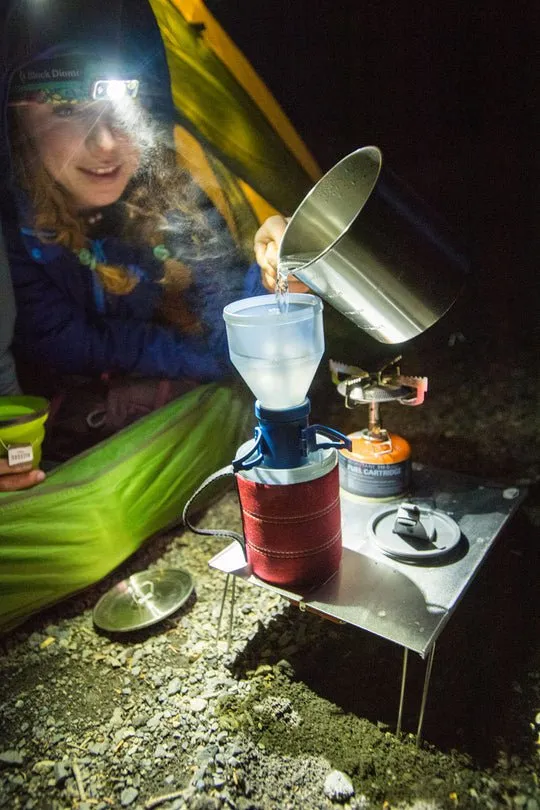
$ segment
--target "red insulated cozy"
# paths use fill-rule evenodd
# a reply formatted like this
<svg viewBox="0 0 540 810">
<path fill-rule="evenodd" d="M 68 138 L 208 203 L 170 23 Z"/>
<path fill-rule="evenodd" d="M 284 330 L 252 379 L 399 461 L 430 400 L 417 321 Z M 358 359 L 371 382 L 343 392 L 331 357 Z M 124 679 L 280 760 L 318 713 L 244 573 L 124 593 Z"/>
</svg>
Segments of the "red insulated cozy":
<svg viewBox="0 0 540 810">
<path fill-rule="evenodd" d="M 342 555 L 340 502 L 339 493 L 339 474 L 337 465 L 327 473 L 317 478 L 299 483 L 281 484 L 269 484 L 251 480 L 240 473 L 236 475 L 242 513 L 243 526 L 246 543 L 247 558 L 255 575 L 271 584 L 290 589 L 310 589 L 324 582 L 338 570 Z"/>
</svg>

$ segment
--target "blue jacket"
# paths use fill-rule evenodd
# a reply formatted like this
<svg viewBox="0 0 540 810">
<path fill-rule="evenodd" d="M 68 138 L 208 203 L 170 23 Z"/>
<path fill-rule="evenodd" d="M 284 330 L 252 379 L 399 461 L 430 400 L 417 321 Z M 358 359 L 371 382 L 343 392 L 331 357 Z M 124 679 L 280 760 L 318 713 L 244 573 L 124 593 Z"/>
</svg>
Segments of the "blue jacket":
<svg viewBox="0 0 540 810">
<path fill-rule="evenodd" d="M 164 269 L 149 249 L 136 248 L 111 237 L 92 244 L 97 260 L 124 265 L 139 277 L 139 283 L 129 295 L 115 296 L 105 292 L 96 273 L 84 266 L 74 254 L 58 245 L 43 243 L 26 225 L 30 220 L 16 188 L 11 196 L 2 195 L 5 234 L 17 306 L 14 349 L 18 357 L 48 372 L 100 375 L 104 371 L 176 378 L 184 375 L 202 381 L 219 378 L 230 371 L 222 311 L 224 305 L 235 299 L 266 292 L 260 282 L 258 266 L 248 268 L 239 256 L 219 214 L 203 199 L 212 230 L 220 235 L 221 257 L 198 261 L 187 261 L 195 280 L 187 300 L 206 330 L 202 338 L 188 336 L 154 322 L 162 290 L 158 282 Z M 32 16 L 17 21 L 18 2 L 8 17 L 9 26 L 19 26 L 7 34 L 0 94 L 0 130 L 4 125 L 9 83 L 18 66 L 68 48 L 73 35 L 81 47 L 81 41 L 139 65 L 145 86 L 154 102 L 152 114 L 170 121 L 172 106 L 166 62 L 162 42 L 149 5 L 143 0 L 126 16 L 125 3 L 112 0 L 107 15 L 107 25 L 91 3 L 84 11 L 70 0 L 58 0 L 43 13 L 40 4 L 32 4 Z M 10 159 L 7 132 L 0 132 L 0 170 L 9 177 Z M 183 259 L 181 246 L 177 255 Z"/>
<path fill-rule="evenodd" d="M 226 257 L 190 263 L 195 281 L 187 295 L 188 303 L 201 322 L 204 330 L 203 337 L 190 336 L 152 322 L 163 291 L 159 283 L 163 268 L 149 249 L 134 248 L 113 237 L 93 242 L 94 251 L 101 260 L 124 265 L 139 277 L 139 282 L 129 295 L 114 295 L 105 291 L 96 272 L 80 263 L 76 256 L 61 246 L 43 243 L 32 232 L 8 223 L 6 234 L 17 308 L 14 348 L 19 359 L 42 363 L 52 372 L 74 374 L 127 373 L 174 378 L 185 376 L 202 381 L 220 378 L 230 371 L 222 309 L 228 302 L 249 296 L 264 294 L 258 265 L 254 264 L 246 271 L 232 246 Z M 219 217 L 213 209 L 212 218 L 217 221 Z"/>
</svg>

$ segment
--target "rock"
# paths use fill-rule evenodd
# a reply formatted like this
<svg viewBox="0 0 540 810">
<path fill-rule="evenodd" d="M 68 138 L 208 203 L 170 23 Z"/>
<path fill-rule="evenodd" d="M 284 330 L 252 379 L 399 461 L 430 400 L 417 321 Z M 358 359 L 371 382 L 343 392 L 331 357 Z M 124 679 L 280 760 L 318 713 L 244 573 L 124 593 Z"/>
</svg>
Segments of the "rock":
<svg viewBox="0 0 540 810">
<path fill-rule="evenodd" d="M 36 774 L 41 774 L 46 773 L 53 769 L 55 764 L 53 760 L 40 760 L 35 763 L 31 771 Z"/>
<path fill-rule="evenodd" d="M 54 763 L 54 777 L 56 786 L 59 787 L 63 786 L 68 777 L 70 776 L 71 770 L 68 764 L 64 762 L 60 761 Z"/>
<path fill-rule="evenodd" d="M 130 805 L 134 802 L 138 795 L 139 791 L 132 787 L 128 787 L 123 790 L 120 797 L 121 804 L 125 807 Z"/>
<path fill-rule="evenodd" d="M 136 729 L 145 725 L 149 717 L 145 714 L 139 713 L 132 718 L 132 726 Z"/>
<path fill-rule="evenodd" d="M 348 776 L 341 771 L 335 770 L 327 775 L 324 785 L 324 792 L 327 797 L 334 801 L 344 802 L 349 800 L 354 794 L 354 788 Z"/>
<path fill-rule="evenodd" d="M 190 707 L 191 711 L 195 712 L 199 712 L 203 711 L 207 706 L 207 701 L 202 698 L 197 697 L 190 700 Z"/>
<path fill-rule="evenodd" d="M 0 752 L 0 763 L 7 765 L 15 765 L 15 766 L 23 764 L 23 757 L 20 752 L 14 749 L 9 749 Z"/>
<path fill-rule="evenodd" d="M 157 728 L 160 724 L 161 723 L 162 715 L 161 713 L 157 713 L 146 722 L 146 726 L 150 729 L 153 730 Z"/>
<path fill-rule="evenodd" d="M 176 677 L 169 682 L 167 689 L 167 695 L 172 696 L 176 694 L 181 690 L 182 686 L 182 682 L 180 678 Z"/>
<path fill-rule="evenodd" d="M 293 677 L 294 675 L 294 668 L 287 659 L 281 659 L 276 663 L 276 668 L 279 668 L 286 675 Z"/>
<path fill-rule="evenodd" d="M 133 726 L 127 726 L 121 728 L 117 731 L 115 733 L 113 738 L 115 742 L 119 742 L 123 740 L 127 739 L 135 735 L 135 730 Z"/>
<path fill-rule="evenodd" d="M 109 745 L 107 741 L 101 742 L 95 742 L 90 744 L 88 749 L 89 753 L 95 756 L 100 756 L 106 753 L 107 749 L 108 749 Z"/>
</svg>

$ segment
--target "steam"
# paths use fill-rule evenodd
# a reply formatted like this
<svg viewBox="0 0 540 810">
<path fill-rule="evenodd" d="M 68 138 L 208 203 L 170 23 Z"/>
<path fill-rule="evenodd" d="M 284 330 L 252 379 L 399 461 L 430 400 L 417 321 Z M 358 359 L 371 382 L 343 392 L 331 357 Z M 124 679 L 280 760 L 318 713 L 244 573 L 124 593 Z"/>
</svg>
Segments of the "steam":
<svg viewBox="0 0 540 810">
<path fill-rule="evenodd" d="M 188 264 L 209 260 L 230 259 L 238 250 L 223 219 L 217 216 L 212 204 L 190 175 L 178 165 L 172 129 L 153 119 L 148 112 L 129 99 L 115 104 L 117 120 L 122 128 L 128 133 L 139 154 L 139 167 L 133 179 L 135 185 L 145 187 L 151 200 L 153 209 L 161 211 L 160 228 L 163 234 L 163 241 L 172 252 L 172 256 Z"/>
</svg>

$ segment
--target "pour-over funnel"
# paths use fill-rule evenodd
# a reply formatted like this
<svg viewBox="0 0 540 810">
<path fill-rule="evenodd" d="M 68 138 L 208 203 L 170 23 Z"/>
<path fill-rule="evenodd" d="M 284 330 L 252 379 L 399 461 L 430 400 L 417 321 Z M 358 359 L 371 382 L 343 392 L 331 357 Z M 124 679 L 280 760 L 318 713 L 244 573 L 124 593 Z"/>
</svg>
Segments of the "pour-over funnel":
<svg viewBox="0 0 540 810">
<path fill-rule="evenodd" d="M 324 351 L 324 339 L 322 315 L 322 301 L 312 294 L 290 294 L 288 306 L 282 313 L 273 295 L 258 296 L 234 302 L 225 307 L 223 315 L 225 321 L 231 361 L 262 406 L 272 410 L 281 410 L 294 407 L 303 403 Z"/>
</svg>

